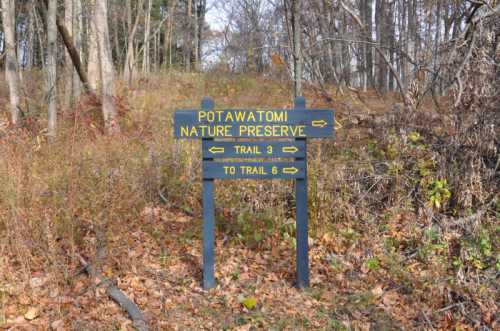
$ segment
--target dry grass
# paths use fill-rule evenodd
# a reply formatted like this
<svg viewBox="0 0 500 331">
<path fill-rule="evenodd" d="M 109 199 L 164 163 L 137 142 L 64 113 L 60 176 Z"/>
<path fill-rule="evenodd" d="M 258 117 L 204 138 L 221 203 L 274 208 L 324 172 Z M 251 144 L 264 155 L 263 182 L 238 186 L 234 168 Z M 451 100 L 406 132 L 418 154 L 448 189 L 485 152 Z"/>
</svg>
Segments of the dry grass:
<svg viewBox="0 0 500 331">
<path fill-rule="evenodd" d="M 217 274 L 221 287 L 207 294 L 200 289 L 201 231 L 200 143 L 173 140 L 172 115 L 175 108 L 196 108 L 204 95 L 214 96 L 217 107 L 291 107 L 290 86 L 255 77 L 214 73 L 202 75 L 171 73 L 138 80 L 132 87 L 118 86 L 122 133 L 113 137 L 103 136 L 96 102 L 83 99 L 72 112 L 64 113 L 57 141 L 50 144 L 45 141 L 43 111 L 33 112 L 33 120 L 28 129 L 13 131 L 0 137 L 0 271 L 0 328 L 11 326 L 29 307 L 38 307 L 42 313 L 31 323 L 42 328 L 60 318 L 71 328 L 85 327 L 94 329 L 130 327 L 116 306 L 110 305 L 102 293 L 86 290 L 87 280 L 75 274 L 79 268 L 74 251 L 88 257 L 140 304 L 156 328 L 179 329 L 254 327 L 284 329 L 405 328 L 494 327 L 498 268 L 498 204 L 491 203 L 480 216 L 461 227 L 453 222 L 475 214 L 481 204 L 464 205 L 459 199 L 458 184 L 450 162 L 442 163 L 436 141 L 446 135 L 446 123 L 431 131 L 408 125 L 408 119 L 393 116 L 390 110 L 396 96 L 380 99 L 374 93 L 339 95 L 332 104 L 323 100 L 312 88 L 305 91 L 310 106 L 339 108 L 337 141 L 312 141 L 309 152 L 312 289 L 304 292 L 293 290 L 294 208 L 292 183 L 285 181 L 229 181 L 217 186 L 218 254 Z M 469 188 L 484 201 L 493 201 L 494 184 L 479 171 Z M 242 308 L 238 297 L 256 296 L 258 304 L 256 311 Z M 46 285 L 37 287 L 33 279 L 39 279 Z M 36 109 L 37 98 L 33 98 L 31 109 Z M 439 206 L 435 203 L 439 192 Z"/>
</svg>

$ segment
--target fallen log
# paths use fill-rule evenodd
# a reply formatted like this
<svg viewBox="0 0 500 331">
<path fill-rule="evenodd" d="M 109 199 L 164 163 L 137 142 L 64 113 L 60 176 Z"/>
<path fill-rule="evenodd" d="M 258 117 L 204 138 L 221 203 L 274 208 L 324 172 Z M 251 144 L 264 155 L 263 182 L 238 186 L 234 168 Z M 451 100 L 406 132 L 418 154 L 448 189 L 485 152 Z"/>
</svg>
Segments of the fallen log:
<svg viewBox="0 0 500 331">
<path fill-rule="evenodd" d="M 96 272 L 92 265 L 88 263 L 82 256 L 76 254 L 85 271 L 89 275 L 95 275 L 98 279 L 100 284 L 106 286 L 106 294 L 113 300 L 119 304 L 122 309 L 126 311 L 132 320 L 135 328 L 139 331 L 149 331 L 146 321 L 146 319 L 144 315 L 136 304 L 130 299 L 117 287 L 114 284 L 111 280 Z"/>
</svg>

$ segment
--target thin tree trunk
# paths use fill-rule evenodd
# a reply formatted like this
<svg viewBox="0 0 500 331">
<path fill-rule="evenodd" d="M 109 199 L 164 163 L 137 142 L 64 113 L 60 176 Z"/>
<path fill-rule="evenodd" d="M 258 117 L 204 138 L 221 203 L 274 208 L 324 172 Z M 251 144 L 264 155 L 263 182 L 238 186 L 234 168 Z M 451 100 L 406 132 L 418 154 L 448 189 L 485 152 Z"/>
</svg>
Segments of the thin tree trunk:
<svg viewBox="0 0 500 331">
<path fill-rule="evenodd" d="M 129 86 L 131 84 L 135 71 L 135 54 L 134 41 L 136 32 L 139 24 L 140 16 L 141 9 L 143 4 L 142 0 L 140 0 L 137 5 L 137 12 L 135 20 L 133 26 L 131 26 L 132 16 L 132 9 L 130 1 L 127 2 L 127 6 L 129 23 L 129 31 L 127 41 L 127 50 L 125 59 L 124 70 L 124 80 L 128 82 Z"/>
<path fill-rule="evenodd" d="M 83 30 L 83 25 L 82 0 L 73 0 L 73 25 L 74 23 L 73 30 L 73 38 L 75 49 L 80 55 L 83 54 L 82 34 Z M 82 82 L 79 77 L 78 70 L 75 65 L 75 70 L 73 76 L 73 97 L 78 98 L 81 94 L 82 86 Z"/>
<path fill-rule="evenodd" d="M 108 133 L 119 132 L 119 126 L 117 120 L 117 113 L 114 98 L 115 94 L 114 77 L 114 72 L 111 51 L 107 18 L 107 2 L 105 1 L 96 0 L 94 8 L 94 18 L 93 22 L 97 37 L 97 41 L 99 53 L 100 72 L 102 96 L 102 108 L 105 126 Z"/>
<path fill-rule="evenodd" d="M 184 58 L 185 70 L 188 72 L 192 71 L 191 70 L 191 64 L 192 42 L 192 0 L 187 0 L 187 14 L 186 12 L 187 20 L 187 25 L 185 33 L 184 48 Z"/>
<path fill-rule="evenodd" d="M 56 136 L 57 122 L 57 62 L 57 27 L 56 23 L 57 7 L 57 0 L 49 0 L 48 5 L 46 21 L 47 21 L 47 89 L 48 111 L 48 135 L 53 138 Z"/>
<path fill-rule="evenodd" d="M 65 0 L 65 26 L 70 35 L 72 43 L 79 54 L 81 54 L 81 0 Z M 65 108 L 69 110 L 73 108 L 75 100 L 81 93 L 81 86 L 75 66 L 73 65 L 70 52 L 66 50 L 65 55 L 65 78 L 66 82 L 65 87 Z"/>
<path fill-rule="evenodd" d="M 65 75 L 65 94 L 64 103 L 65 109 L 71 109 L 73 105 L 74 101 L 73 90 L 73 74 L 74 68 L 71 62 L 71 57 L 69 52 L 65 52 Z M 64 0 L 64 24 L 70 35 L 73 42 L 74 31 L 73 16 L 73 0 Z"/>
<path fill-rule="evenodd" d="M 198 11 L 198 15 L 197 20 L 198 18 L 197 31 L 198 36 L 197 39 L 198 44 L 197 47 L 198 54 L 197 57 L 199 62 L 198 67 L 201 68 L 201 64 L 203 51 L 202 49 L 203 43 L 203 31 L 205 22 L 206 6 L 206 0 L 201 0 L 199 4 Z"/>
<path fill-rule="evenodd" d="M 347 87 L 351 87 L 351 65 L 350 44 L 347 42 L 342 42 L 341 46 L 342 54 L 342 68 L 343 68 L 342 72 L 343 78 Z M 348 35 L 347 18 L 345 14 L 343 15 L 342 34 L 344 38 Z"/>
<path fill-rule="evenodd" d="M 1 0 L 2 8 L 2 18 L 4 34 L 4 40 L 6 52 L 5 66 L 6 80 L 9 87 L 10 108 L 11 116 L 11 121 L 14 126 L 19 126 L 21 121 L 20 101 L 20 84 L 17 58 L 16 53 L 15 30 L 15 0 Z"/>
<path fill-rule="evenodd" d="M 193 31 L 192 31 L 194 38 L 194 43 L 193 41 L 194 49 L 194 69 L 195 71 L 199 71 L 199 53 L 198 49 L 199 45 L 198 36 L 199 38 L 198 29 L 198 22 L 199 24 L 198 17 L 198 7 L 197 0 L 195 0 L 194 3 L 194 17 L 192 18 L 193 26 Z"/>
<path fill-rule="evenodd" d="M 173 31 L 174 17 L 173 13 L 175 9 L 177 2 L 176 0 L 173 0 L 169 9 L 168 14 L 169 15 L 168 20 L 167 28 L 168 32 L 166 32 L 165 49 L 165 54 L 168 54 L 168 58 L 169 59 L 165 58 L 165 63 L 168 63 L 169 70 L 172 66 L 172 37 Z"/>
<path fill-rule="evenodd" d="M 295 96 L 302 96 L 302 65 L 301 42 L 301 38 L 300 15 L 300 9 L 301 5 L 300 0 L 292 0 L 292 20 L 293 42 L 294 71 L 294 92 Z"/>
<path fill-rule="evenodd" d="M 96 26 L 93 22 L 89 22 L 88 30 L 88 50 L 89 54 L 88 57 L 87 72 L 89 83 L 90 88 L 95 91 L 98 91 L 100 70 L 99 55 L 97 35 Z M 95 12 L 96 6 L 94 6 L 90 9 Z M 92 16 L 95 17 L 97 13 L 92 13 Z M 101 0 L 94 0 L 98 3 Z"/>
<path fill-rule="evenodd" d="M 150 69 L 150 40 L 151 20 L 151 16 L 152 0 L 147 0 L 147 6 L 145 16 L 145 23 L 144 44 L 143 53 L 142 70 L 144 74 L 149 73 Z"/>
</svg>

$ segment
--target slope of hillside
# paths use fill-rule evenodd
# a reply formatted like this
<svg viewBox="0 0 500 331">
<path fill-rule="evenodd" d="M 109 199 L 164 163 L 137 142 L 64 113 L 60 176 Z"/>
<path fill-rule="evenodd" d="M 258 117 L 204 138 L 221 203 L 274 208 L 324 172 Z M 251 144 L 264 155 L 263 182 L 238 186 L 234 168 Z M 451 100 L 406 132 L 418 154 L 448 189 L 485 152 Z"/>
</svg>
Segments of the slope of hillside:
<svg viewBox="0 0 500 331">
<path fill-rule="evenodd" d="M 329 89 L 330 101 L 319 91 L 309 86 L 304 93 L 310 107 L 337 108 L 337 140 L 312 142 L 309 147 L 309 186 L 311 288 L 303 291 L 294 288 L 295 231 L 292 181 L 227 181 L 217 185 L 217 224 L 216 267 L 217 289 L 204 292 L 201 287 L 201 219 L 200 142 L 174 140 L 172 130 L 172 117 L 174 109 L 198 107 L 203 96 L 213 96 L 217 107 L 290 108 L 292 98 L 290 84 L 248 76 L 231 76 L 217 72 L 200 75 L 172 73 L 139 80 L 129 88 L 120 84 L 118 100 L 122 133 L 115 136 L 104 136 L 96 102 L 90 98 L 82 100 L 74 110 L 61 110 L 62 123 L 58 140 L 49 145 L 45 136 L 45 113 L 36 96 L 36 79 L 26 81 L 28 91 L 33 91 L 26 129 L 0 130 L 0 329 L 112 330 L 133 329 L 127 315 L 105 295 L 103 287 L 82 273 L 76 253 L 81 254 L 113 281 L 143 309 L 153 329 L 277 329 L 322 329 L 326 330 L 369 329 L 498 329 L 498 272 L 500 268 L 498 242 L 500 203 L 495 187 L 497 168 L 489 180 L 480 177 L 459 187 L 459 175 L 446 177 L 439 139 L 449 133 L 445 114 L 433 111 L 430 105 L 415 115 L 393 106 L 398 96 L 379 98 L 375 92 L 340 94 L 334 86 Z"/>
</svg>

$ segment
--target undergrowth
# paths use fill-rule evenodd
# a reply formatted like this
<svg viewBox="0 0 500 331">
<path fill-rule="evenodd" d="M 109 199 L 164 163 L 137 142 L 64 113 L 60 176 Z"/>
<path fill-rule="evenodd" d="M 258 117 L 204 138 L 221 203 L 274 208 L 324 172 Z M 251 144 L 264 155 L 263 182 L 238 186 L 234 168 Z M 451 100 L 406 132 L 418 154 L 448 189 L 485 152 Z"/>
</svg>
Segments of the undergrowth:
<svg viewBox="0 0 500 331">
<path fill-rule="evenodd" d="M 426 125 L 431 110 L 410 114 L 390 111 L 390 101 L 367 95 L 364 104 L 374 104 L 376 121 L 337 130 L 337 141 L 312 141 L 309 146 L 309 203 L 312 244 L 321 245 L 326 255 L 320 259 L 328 272 L 348 278 L 357 273 L 369 275 L 361 287 L 367 290 L 380 281 L 388 288 L 421 304 L 423 310 L 434 312 L 427 318 L 443 326 L 447 323 L 465 323 L 471 325 L 491 325 L 492 321 L 484 318 L 487 310 L 494 309 L 498 291 L 495 281 L 500 270 L 499 233 L 500 202 L 498 198 L 499 174 L 490 150 L 486 150 L 482 166 L 460 149 L 447 150 L 452 123 L 445 120 L 444 114 L 436 114 L 440 119 L 433 128 Z M 71 283 L 71 275 L 78 266 L 74 253 L 83 254 L 103 270 L 120 266 L 111 262 L 116 251 L 127 249 L 117 245 L 116 235 L 122 227 L 142 222 L 144 210 L 159 207 L 201 218 L 201 152 L 199 142 L 173 140 L 172 120 L 174 108 L 196 108 L 204 95 L 213 96 L 218 107 L 290 107 L 291 96 L 286 87 L 260 78 L 243 76 L 182 74 L 171 73 L 140 80 L 130 88 L 119 86 L 122 134 L 110 137 L 102 135 L 96 105 L 90 100 L 82 99 L 75 109 L 64 111 L 57 141 L 48 144 L 43 131 L 45 118 L 41 111 L 35 118 L 38 124 L 26 129 L 4 132 L 0 137 L 0 260 L 5 271 L 15 267 L 23 270 L 24 280 L 11 279 L 8 272 L 0 275 L 0 283 L 28 282 L 39 265 L 50 271 L 54 286 Z M 285 242 L 292 250 L 295 246 L 295 232 L 293 183 L 286 181 L 226 181 L 217 183 L 216 195 L 218 236 L 231 245 L 248 247 L 255 250 L 272 251 L 276 242 Z M 339 317 L 352 316 L 349 307 L 370 311 L 377 316 L 374 293 L 354 291 L 358 286 L 354 281 L 345 285 L 355 292 L 343 302 L 347 308 L 331 313 L 331 329 L 343 329 Z M 333 105 L 321 101 L 311 89 L 305 95 L 312 106 L 339 106 L 337 122 L 347 127 L 351 120 L 344 108 L 352 96 L 338 96 Z M 190 232 L 179 233 L 178 241 L 189 241 L 202 235 L 199 227 Z M 426 319 L 419 315 L 414 318 L 411 325 L 426 325 Z M 458 302 L 463 304 L 461 309 L 446 308 Z M 151 236 L 161 238 L 160 234 L 151 229 Z M 307 321 L 300 321 L 301 326 L 307 329 Z"/>
</svg>

